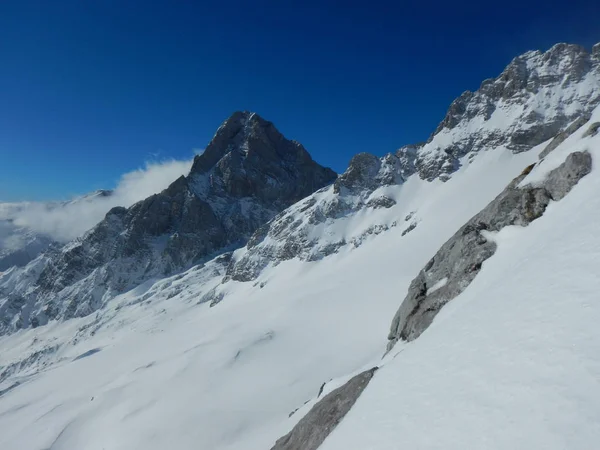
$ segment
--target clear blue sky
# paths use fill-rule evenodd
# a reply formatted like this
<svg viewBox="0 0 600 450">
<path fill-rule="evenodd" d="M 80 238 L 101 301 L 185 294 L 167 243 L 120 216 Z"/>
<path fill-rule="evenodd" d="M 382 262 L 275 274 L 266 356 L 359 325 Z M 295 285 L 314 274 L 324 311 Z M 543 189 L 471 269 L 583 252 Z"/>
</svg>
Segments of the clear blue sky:
<svg viewBox="0 0 600 450">
<path fill-rule="evenodd" d="M 150 158 L 186 158 L 209 141 L 219 124 L 233 111 L 243 109 L 255 111 L 274 123 L 286 136 L 301 141 L 317 161 L 343 172 L 351 156 L 364 150 L 381 155 L 407 143 L 424 140 L 442 118 L 450 102 L 465 89 L 476 89 L 483 79 L 497 75 L 513 56 L 530 49 L 546 49 L 559 40 L 590 46 L 600 39 L 600 2 L 571 0 L 567 3 L 514 1 L 494 2 L 406 2 L 239 0 L 204 2 L 198 1 L 56 0 L 2 0 L 0 4 L 0 201 L 57 199 L 99 188 L 112 187 L 120 174 L 136 168 Z"/>
</svg>

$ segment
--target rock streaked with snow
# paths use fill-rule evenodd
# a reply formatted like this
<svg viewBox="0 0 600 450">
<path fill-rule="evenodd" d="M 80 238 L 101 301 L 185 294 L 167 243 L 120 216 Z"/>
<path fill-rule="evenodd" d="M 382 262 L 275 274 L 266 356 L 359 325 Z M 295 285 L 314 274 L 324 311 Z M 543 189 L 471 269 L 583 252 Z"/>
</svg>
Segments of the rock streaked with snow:
<svg viewBox="0 0 600 450">
<path fill-rule="evenodd" d="M 553 137 L 575 120 L 590 113 L 600 101 L 600 59 L 596 45 L 590 54 L 581 45 L 557 44 L 546 52 L 530 51 L 515 58 L 497 78 L 485 80 L 476 92 L 466 91 L 452 103 L 444 119 L 420 151 L 416 159 L 416 168 L 423 179 L 432 180 L 438 178 L 445 180 L 457 169 L 463 156 L 503 145 L 515 152 L 525 151 Z"/>
<path fill-rule="evenodd" d="M 486 207 L 472 218 L 446 242 L 411 283 L 407 294 L 393 320 L 389 336 L 388 351 L 400 340 L 411 341 L 419 337 L 431 323 L 442 307 L 456 297 L 467 288 L 480 271 L 483 263 L 495 253 L 497 247 L 495 243 L 487 239 L 485 233 L 500 231 L 504 227 L 513 225 L 524 226 L 541 217 L 550 202 L 560 200 L 592 169 L 592 158 L 589 152 L 574 152 L 569 154 L 563 164 L 551 171 L 540 185 L 518 187 L 532 170 L 530 166 Z"/>
</svg>

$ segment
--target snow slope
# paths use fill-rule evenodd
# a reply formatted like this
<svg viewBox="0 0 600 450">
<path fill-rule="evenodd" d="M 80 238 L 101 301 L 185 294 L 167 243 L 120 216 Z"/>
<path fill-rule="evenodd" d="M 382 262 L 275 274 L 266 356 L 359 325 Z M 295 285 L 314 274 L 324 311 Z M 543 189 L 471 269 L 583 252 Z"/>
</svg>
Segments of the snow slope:
<svg viewBox="0 0 600 450">
<path fill-rule="evenodd" d="M 384 450 L 401 448 L 440 449 L 484 448 L 489 449 L 595 449 L 600 439 L 600 423 L 597 419 L 600 405 L 600 306 L 598 302 L 600 251 L 600 202 L 597 193 L 600 188 L 600 172 L 596 166 L 562 201 L 550 205 L 542 217 L 525 228 L 508 227 L 491 237 L 498 243 L 498 251 L 484 264 L 480 273 L 464 292 L 443 309 L 423 335 L 411 343 L 397 344 L 384 367 L 379 371 L 340 426 L 330 435 L 321 448 L 327 450 L 355 448 Z M 535 183 L 573 151 L 589 150 L 595 165 L 600 159 L 600 136 L 582 138 L 589 126 L 584 126 L 547 157 L 521 184 Z M 591 122 L 600 122 L 600 113 L 597 109 Z"/>
<path fill-rule="evenodd" d="M 129 449 L 133 448 L 268 449 L 300 416 L 302 411 L 288 419 L 288 414 L 315 396 L 322 383 L 378 362 L 383 352 L 390 321 L 413 275 L 454 231 L 480 209 L 526 166 L 536 160 L 541 147 L 516 155 L 502 148 L 478 154 L 447 182 L 427 182 L 413 176 L 401 186 L 386 187 L 386 194 L 396 199 L 396 205 L 377 214 L 363 213 L 337 222 L 335 233 L 343 236 L 368 227 L 374 220 L 403 223 L 409 212 L 419 219 L 416 228 L 403 236 L 404 226 L 391 227 L 383 234 L 366 236 L 360 247 L 345 246 L 339 253 L 308 263 L 293 259 L 265 269 L 253 283 L 227 282 L 227 299 L 211 309 L 207 303 L 197 305 L 203 294 L 220 281 L 221 266 L 214 262 L 160 282 L 160 286 L 144 285 L 111 301 L 106 309 L 88 317 L 26 330 L 0 338 L 0 393 L 0 449 Z"/>
</svg>

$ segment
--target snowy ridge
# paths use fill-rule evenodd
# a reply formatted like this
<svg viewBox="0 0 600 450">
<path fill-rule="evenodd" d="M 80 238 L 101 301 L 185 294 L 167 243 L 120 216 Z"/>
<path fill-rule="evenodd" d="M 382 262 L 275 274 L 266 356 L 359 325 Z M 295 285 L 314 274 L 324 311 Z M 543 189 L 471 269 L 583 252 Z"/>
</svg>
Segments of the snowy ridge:
<svg viewBox="0 0 600 450">
<path fill-rule="evenodd" d="M 558 146 L 550 157 L 528 167 L 494 200 L 465 224 L 451 239 L 447 241 L 410 284 L 407 295 L 394 319 L 390 339 L 402 339 L 378 365 L 388 375 L 380 381 L 379 371 L 366 387 L 364 400 L 361 394 L 365 386 L 357 391 L 352 384 L 365 375 L 368 384 L 373 371 L 366 370 L 337 389 L 334 397 L 330 396 L 311 402 L 311 408 L 302 408 L 303 418 L 293 420 L 294 427 L 290 433 L 278 440 L 272 450 L 359 448 L 396 448 L 400 439 L 417 448 L 439 448 L 441 438 L 448 446 L 447 433 L 451 436 L 451 448 L 463 448 L 465 442 L 472 442 L 471 414 L 476 414 L 480 427 L 476 431 L 477 447 L 512 448 L 523 440 L 522 433 L 527 433 L 533 421 L 537 434 L 529 437 L 527 447 L 560 448 L 584 448 L 597 439 L 600 429 L 586 424 L 585 412 L 571 408 L 567 414 L 553 414 L 553 420 L 568 428 L 571 414 L 581 414 L 583 438 L 570 439 L 564 435 L 563 441 L 556 441 L 553 426 L 547 424 L 543 415 L 538 422 L 524 419 L 532 412 L 526 412 L 518 395 L 505 401 L 503 397 L 524 388 L 544 399 L 549 394 L 559 398 L 565 393 L 547 389 L 547 380 L 539 386 L 531 382 L 527 364 L 519 365 L 517 377 L 512 363 L 503 370 L 498 365 L 497 353 L 490 350 L 503 345 L 502 339 L 495 337 L 487 347 L 473 342 L 454 343 L 454 335 L 461 327 L 481 333 L 504 333 L 505 325 L 512 333 L 532 336 L 537 346 L 547 346 L 547 322 L 536 323 L 540 316 L 559 327 L 564 317 L 547 308 L 546 300 L 554 294 L 539 295 L 536 289 L 523 293 L 519 283 L 507 284 L 504 271 L 497 271 L 490 282 L 486 267 L 496 262 L 496 248 L 505 244 L 502 235 L 515 236 L 516 229 L 535 228 L 537 223 L 547 219 L 545 212 L 554 210 L 569 200 L 569 191 L 579 192 L 579 184 L 585 184 L 590 175 L 590 159 L 600 157 L 600 136 L 596 136 L 600 122 L 600 108 L 589 122 Z M 485 309 L 490 295 L 490 286 L 509 286 L 516 303 L 537 300 L 528 308 L 536 313 L 534 317 L 520 317 L 517 305 L 506 316 L 506 323 L 494 321 L 495 310 L 488 314 L 488 322 L 481 325 L 478 317 L 459 318 L 452 309 L 453 321 L 447 326 L 445 319 L 448 306 L 442 308 L 448 301 L 459 302 L 466 296 Z M 546 277 L 537 275 L 539 260 L 529 255 L 516 260 L 520 262 L 514 270 L 514 255 L 500 252 L 504 269 L 508 263 L 513 272 L 520 275 L 523 269 L 529 269 L 527 282 L 536 286 L 554 279 L 555 273 L 548 272 Z M 587 349 L 570 349 L 570 343 L 553 343 L 568 351 L 549 359 L 555 361 L 579 359 L 577 366 L 584 370 L 598 360 L 592 350 L 600 339 L 600 334 L 593 333 L 595 340 Z M 577 308 L 568 315 L 577 321 L 562 328 L 566 339 L 581 340 L 581 330 L 588 337 L 594 318 L 582 329 L 576 323 L 581 323 L 586 313 Z M 460 354 L 467 351 L 485 353 L 491 371 L 497 371 L 511 378 L 512 384 L 505 386 L 497 379 L 489 386 L 487 379 L 497 376 L 496 372 L 487 374 L 487 367 L 481 367 L 478 359 L 466 360 Z M 497 418 L 490 414 L 489 402 L 511 411 L 505 413 L 506 427 L 502 428 L 502 439 L 489 441 L 490 426 L 495 427 Z M 561 311 L 567 310 L 572 302 L 573 279 L 550 282 L 555 286 L 563 286 L 562 297 L 554 300 L 551 307 L 559 307 Z M 439 334 L 426 355 L 411 351 L 438 329 L 440 319 L 426 316 L 432 311 L 434 316 L 442 309 L 440 329 L 451 328 L 451 334 Z M 399 321 L 408 322 L 420 314 L 425 317 L 425 330 L 431 325 L 432 332 L 419 330 L 414 337 L 400 333 Z M 571 384 L 564 365 L 559 372 L 547 366 L 535 367 L 528 366 L 534 374 L 543 373 L 559 385 Z M 593 264 L 586 268 L 586 301 L 577 299 L 574 303 L 589 305 L 599 281 Z M 533 191 L 538 195 L 542 210 L 530 217 L 536 207 L 527 200 L 524 210 L 519 214 L 510 198 L 520 195 L 527 199 Z M 496 228 L 494 233 L 482 232 L 487 238 L 482 241 L 465 238 L 472 230 L 473 224 L 483 224 L 487 230 Z M 511 353 L 503 356 L 530 358 L 531 350 L 516 338 Z M 446 426 L 444 432 L 427 433 L 433 416 Z M 474 275 L 468 268 L 474 255 L 481 253 L 486 253 Z M 450 267 L 436 268 L 448 254 L 444 248 L 456 251 Z M 577 235 L 573 240 L 576 265 L 582 251 L 582 242 Z M 561 401 L 569 403 L 579 398 L 578 389 L 571 389 Z M 541 401 L 533 403 L 539 412 L 551 414 L 554 409 Z M 448 383 L 446 368 L 450 360 L 454 363 L 449 376 L 462 379 L 458 384 Z M 411 370 L 409 376 L 399 376 L 409 365 L 415 363 L 430 370 Z M 562 265 L 562 254 L 551 250 L 549 259 Z M 588 259 L 593 260 L 600 252 L 600 245 L 593 245 Z M 340 427 L 336 428 L 347 410 L 339 405 L 354 405 Z M 596 183 L 587 186 L 586 196 L 593 192 L 600 177 L 596 168 Z M 478 285 L 484 277 L 484 287 L 472 295 L 471 284 Z M 446 393 L 430 397 L 429 391 L 439 392 L 438 385 L 448 389 Z M 533 356 L 537 361 L 544 361 L 544 353 L 535 349 Z M 431 300 L 441 290 L 441 305 L 432 304 Z M 498 307 L 505 311 L 503 295 L 497 295 Z M 488 389 L 485 400 L 479 405 L 482 386 Z M 551 204 L 545 204 L 542 192 L 549 192 Z M 423 277 L 434 282 L 428 290 L 426 283 L 421 284 Z M 523 419 L 515 422 L 511 420 L 515 414 L 524 414 Z M 546 249 L 546 235 L 536 242 Z M 457 273 L 462 271 L 461 264 L 467 269 L 456 283 Z M 444 359 L 446 350 L 454 354 L 453 359 Z M 402 401 L 407 395 L 413 403 L 408 406 Z M 467 247 L 461 248 L 460 239 L 467 239 Z M 419 302 L 424 305 L 421 312 L 415 312 Z M 502 395 L 495 398 L 498 387 L 504 390 Z M 412 291 L 417 292 L 417 305 L 411 295 Z M 588 402 L 586 408 L 596 404 L 596 399 Z M 463 399 L 466 390 L 473 398 Z M 594 240 L 586 236 L 585 245 Z M 449 273 L 448 277 L 440 278 L 444 272 Z M 515 315 L 524 322 L 515 321 Z M 437 409 L 431 412 L 431 403 Z M 593 227 L 582 224 L 591 231 Z M 596 308 L 596 320 L 600 309 Z M 397 394 L 390 398 L 389 392 Z M 441 350 L 440 343 L 446 344 Z"/>
<path fill-rule="evenodd" d="M 355 155 L 346 171 L 331 188 L 315 194 L 284 212 L 258 231 L 250 240 L 245 249 L 235 254 L 227 275 L 235 281 L 255 280 L 266 266 L 296 257 L 308 261 L 315 261 L 347 247 L 354 248 L 370 237 L 398 226 L 408 233 L 418 225 L 418 215 L 408 221 L 398 220 L 400 210 L 407 214 L 419 208 L 417 204 L 406 212 L 406 199 L 398 207 L 397 188 L 415 172 L 423 179 L 447 181 L 457 169 L 475 159 L 480 152 L 501 149 L 517 153 L 528 150 L 547 141 L 576 121 L 585 122 L 600 99 L 600 43 L 588 54 L 584 48 L 574 45 L 558 44 L 546 52 L 532 51 L 515 58 L 499 77 L 483 81 L 480 90 L 473 93 L 467 91 L 452 104 L 447 115 L 427 143 L 404 147 L 381 158 L 365 153 Z"/>
<path fill-rule="evenodd" d="M 221 125 L 203 155 L 196 158 L 189 177 L 175 182 L 169 198 L 179 197 L 184 217 L 201 217 L 208 234 L 174 232 L 175 223 L 165 224 L 159 231 L 147 221 L 130 218 L 124 210 L 113 211 L 84 244 L 76 242 L 53 254 L 59 268 L 42 274 L 38 287 L 10 293 L 0 280 L 0 309 L 15 311 L 27 304 L 20 317 L 14 315 L 3 320 L 10 322 L 6 330 L 45 323 L 54 318 L 67 318 L 92 313 L 116 295 L 151 279 L 156 279 L 185 270 L 195 263 L 248 242 L 247 246 L 235 253 L 223 281 L 254 281 L 265 268 L 293 258 L 314 261 L 345 249 L 355 248 L 373 236 L 399 226 L 406 235 L 419 225 L 418 214 L 404 221 L 419 205 L 406 209 L 407 200 L 398 205 L 398 188 L 416 172 L 421 179 L 447 181 L 458 168 L 469 163 L 481 152 L 496 149 L 520 152 L 547 141 L 572 123 L 588 115 L 600 98 L 599 45 L 589 53 L 579 46 L 559 44 L 546 52 L 529 52 L 514 59 L 498 78 L 484 81 L 476 93 L 466 92 L 452 104 L 447 115 L 427 143 L 402 148 L 381 158 L 366 154 L 358 154 L 333 186 L 308 198 L 266 223 L 285 207 L 333 179 L 335 174 L 313 171 L 318 180 L 308 175 L 306 185 L 288 176 L 300 167 L 314 167 L 314 162 L 299 143 L 286 140 L 270 123 L 251 113 L 236 113 Z M 226 283 L 207 293 L 203 300 L 214 304 L 222 300 L 228 290 Z M 170 214 L 178 224 L 177 212 L 164 210 L 161 214 Z M 144 212 L 153 200 L 148 199 L 139 212 Z M 252 189 L 257 201 L 246 195 Z"/>
<path fill-rule="evenodd" d="M 416 160 L 417 171 L 422 178 L 430 180 L 439 177 L 446 179 L 459 167 L 462 156 L 503 145 L 514 152 L 526 151 L 552 137 L 582 115 L 588 115 L 600 101 L 600 44 L 595 45 L 590 54 L 580 45 L 558 44 L 545 52 L 531 51 L 515 58 L 497 78 L 485 80 L 476 92 L 466 91 L 452 103 L 446 116 L 420 151 Z"/>
</svg>

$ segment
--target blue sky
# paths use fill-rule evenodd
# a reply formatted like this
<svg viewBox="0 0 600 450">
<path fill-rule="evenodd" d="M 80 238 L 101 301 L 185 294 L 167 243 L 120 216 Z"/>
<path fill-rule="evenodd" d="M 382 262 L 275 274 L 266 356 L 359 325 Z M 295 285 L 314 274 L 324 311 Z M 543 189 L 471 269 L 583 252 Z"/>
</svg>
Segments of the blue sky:
<svg viewBox="0 0 600 450">
<path fill-rule="evenodd" d="M 317 161 L 343 172 L 351 156 L 364 150 L 381 155 L 407 143 L 425 140 L 443 116 L 450 102 L 465 89 L 476 89 L 483 79 L 497 75 L 514 56 L 530 49 L 546 49 L 560 40 L 590 46 L 600 40 L 600 2 L 571 0 L 568 5 L 542 1 L 466 2 L 365 2 L 232 0 L 225 2 L 94 0 L 52 1 L 4 0 L 0 4 L 0 201 L 57 199 L 115 185 L 120 175 L 143 165 L 144 161 L 168 158 L 185 159 L 207 144 L 219 124 L 235 110 L 253 110 L 272 122 L 288 137 L 301 141 Z"/>
</svg>

